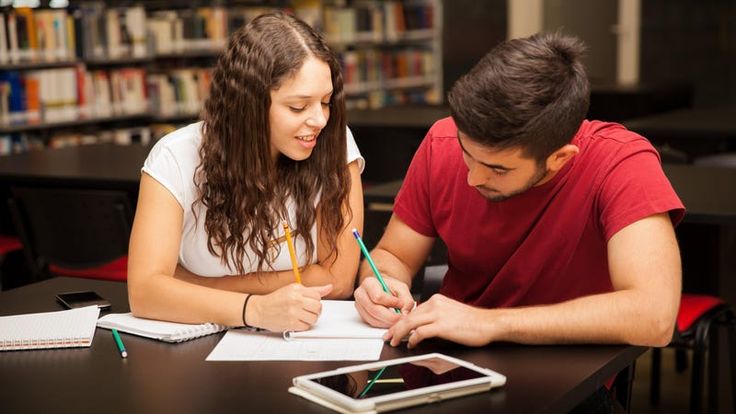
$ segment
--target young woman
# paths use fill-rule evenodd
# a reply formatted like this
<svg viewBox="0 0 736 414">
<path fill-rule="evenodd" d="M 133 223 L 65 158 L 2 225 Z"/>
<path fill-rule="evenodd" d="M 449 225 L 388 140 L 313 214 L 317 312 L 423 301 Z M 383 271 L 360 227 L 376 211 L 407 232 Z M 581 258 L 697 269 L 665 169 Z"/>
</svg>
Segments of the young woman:
<svg viewBox="0 0 736 414">
<path fill-rule="evenodd" d="M 308 329 L 320 315 L 320 298 L 345 298 L 351 295 L 360 255 L 349 229 L 363 226 L 361 175 L 363 160 L 346 125 L 342 78 L 338 62 L 319 35 L 302 21 L 281 12 L 260 16 L 232 35 L 228 48 L 215 66 L 210 94 L 204 106 L 203 121 L 182 128 L 160 139 L 144 163 L 137 210 L 130 240 L 128 282 L 130 307 L 135 316 L 190 323 L 212 322 L 233 326 L 253 326 L 275 331 Z M 286 222 L 291 227 L 304 284 L 296 283 L 281 223 Z"/>
</svg>

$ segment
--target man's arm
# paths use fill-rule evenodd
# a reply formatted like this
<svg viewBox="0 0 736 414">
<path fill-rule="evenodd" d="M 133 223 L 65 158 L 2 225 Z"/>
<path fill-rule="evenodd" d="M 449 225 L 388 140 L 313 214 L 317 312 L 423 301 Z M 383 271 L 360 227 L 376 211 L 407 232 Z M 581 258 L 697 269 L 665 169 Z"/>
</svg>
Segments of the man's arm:
<svg viewBox="0 0 736 414">
<path fill-rule="evenodd" d="M 571 343 L 625 343 L 650 346 L 663 346 L 670 342 L 678 311 L 681 286 L 681 269 L 679 252 L 672 224 L 667 213 L 644 218 L 620 230 L 608 241 L 608 256 L 613 292 L 587 296 L 552 305 L 502 309 L 478 309 L 436 294 L 430 301 L 417 307 L 413 312 L 396 323 L 386 335 L 395 347 L 405 335 L 411 334 L 409 341 L 410 348 L 428 337 L 439 337 L 469 345 L 482 345 L 494 341 L 507 341 L 534 344 Z"/>
<path fill-rule="evenodd" d="M 373 273 L 368 263 L 364 260 L 359 269 L 360 286 L 354 292 L 356 307 L 362 318 L 371 325 L 381 327 L 387 327 L 393 325 L 401 316 L 389 308 L 401 309 L 406 314 L 414 307 L 414 301 L 409 290 L 413 277 L 425 262 L 434 242 L 434 238 L 423 235 L 415 231 L 394 214 L 391 218 L 382 238 L 372 252 L 371 256 L 391 291 L 391 295 L 385 293 Z"/>
</svg>

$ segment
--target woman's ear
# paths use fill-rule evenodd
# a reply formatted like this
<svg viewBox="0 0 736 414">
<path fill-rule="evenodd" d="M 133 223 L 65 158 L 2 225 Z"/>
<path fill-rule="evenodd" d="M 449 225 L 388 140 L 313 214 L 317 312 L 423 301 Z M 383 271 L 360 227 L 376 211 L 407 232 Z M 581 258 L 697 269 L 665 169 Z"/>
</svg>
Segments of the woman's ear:
<svg viewBox="0 0 736 414">
<path fill-rule="evenodd" d="M 575 145 L 571 144 L 567 144 L 557 150 L 548 157 L 546 163 L 547 169 L 552 172 L 556 172 L 562 169 L 563 166 L 576 155 L 579 153 L 580 149 Z"/>
</svg>

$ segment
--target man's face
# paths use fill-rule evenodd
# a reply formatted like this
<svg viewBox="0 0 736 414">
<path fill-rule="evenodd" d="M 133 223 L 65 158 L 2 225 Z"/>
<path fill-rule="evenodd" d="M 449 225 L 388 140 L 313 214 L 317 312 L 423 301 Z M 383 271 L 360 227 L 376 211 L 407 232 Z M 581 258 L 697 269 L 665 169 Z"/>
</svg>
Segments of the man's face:
<svg viewBox="0 0 736 414">
<path fill-rule="evenodd" d="M 545 166 L 540 166 L 535 160 L 523 157 L 521 149 L 515 148 L 500 150 L 496 150 L 478 143 L 458 131 L 458 139 L 463 152 L 463 158 L 468 170 L 467 180 L 469 185 L 477 189 L 483 197 L 494 202 L 502 201 L 524 192 L 534 186 L 541 184 L 549 179 L 549 172 Z"/>
</svg>

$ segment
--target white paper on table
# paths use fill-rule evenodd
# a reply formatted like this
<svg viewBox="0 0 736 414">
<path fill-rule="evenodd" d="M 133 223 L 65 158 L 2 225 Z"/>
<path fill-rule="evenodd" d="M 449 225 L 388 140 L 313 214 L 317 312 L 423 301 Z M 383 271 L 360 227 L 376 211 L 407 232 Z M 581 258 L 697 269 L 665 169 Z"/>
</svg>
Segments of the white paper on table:
<svg viewBox="0 0 736 414">
<path fill-rule="evenodd" d="M 341 338 L 364 339 L 381 339 L 387 330 L 382 328 L 378 328 L 372 327 L 363 321 L 355 308 L 354 301 L 322 300 L 322 311 L 318 320 L 312 328 L 306 331 L 287 331 L 283 334 L 285 339 L 310 338 Z"/>
<path fill-rule="evenodd" d="M 379 359 L 384 343 L 382 339 L 349 339 L 344 338 L 328 339 L 301 339 L 285 340 L 281 333 L 257 333 L 241 330 L 229 330 L 205 360 L 210 361 L 356 361 L 371 361 Z"/>
<path fill-rule="evenodd" d="M 372 327 L 362 321 L 352 301 L 322 300 L 322 313 L 317 322 L 310 330 L 298 332 L 270 333 L 236 330 L 229 330 L 208 357 L 207 361 L 289 360 L 314 361 L 370 361 L 379 359 L 384 342 L 382 338 L 386 330 Z"/>
</svg>

